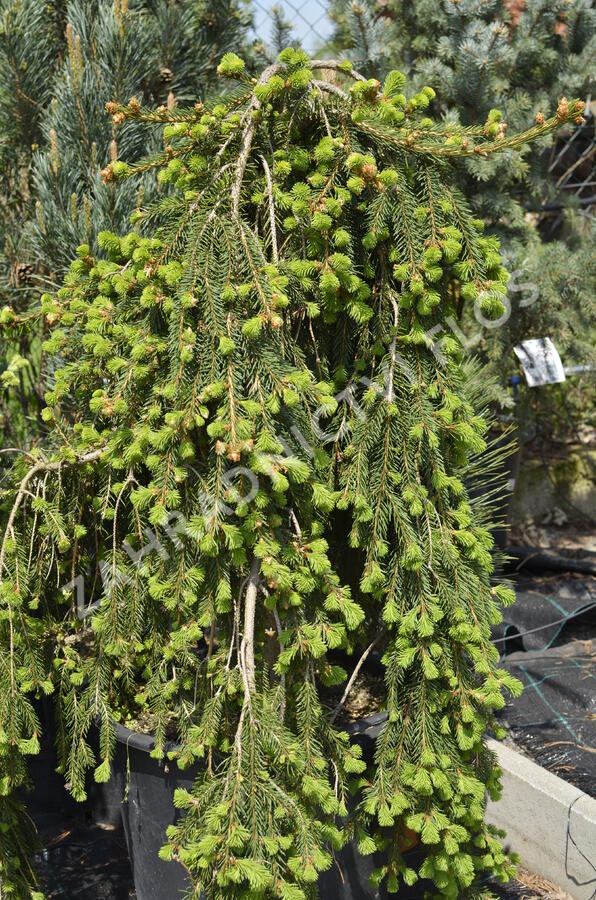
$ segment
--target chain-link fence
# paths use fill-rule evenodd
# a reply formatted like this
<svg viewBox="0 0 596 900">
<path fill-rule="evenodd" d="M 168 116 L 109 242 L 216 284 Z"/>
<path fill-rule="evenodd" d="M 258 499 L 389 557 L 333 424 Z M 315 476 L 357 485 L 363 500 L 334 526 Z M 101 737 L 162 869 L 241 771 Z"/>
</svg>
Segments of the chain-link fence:
<svg viewBox="0 0 596 900">
<path fill-rule="evenodd" d="M 548 218 L 547 234 L 554 234 L 562 222 L 565 207 L 569 205 L 577 211 L 579 215 L 592 219 L 596 216 L 596 101 L 589 97 L 586 104 L 585 123 L 555 142 L 549 152 L 549 171 L 562 195 L 561 199 L 544 205 L 543 215 Z"/>
<path fill-rule="evenodd" d="M 329 8 L 325 0 L 278 0 L 273 7 L 264 0 L 253 0 L 252 6 L 253 14 L 253 26 L 256 38 L 267 45 L 275 45 L 279 43 L 280 30 L 283 42 L 298 43 L 310 53 L 314 53 L 324 45 L 331 35 L 333 24 L 329 15 Z"/>
</svg>

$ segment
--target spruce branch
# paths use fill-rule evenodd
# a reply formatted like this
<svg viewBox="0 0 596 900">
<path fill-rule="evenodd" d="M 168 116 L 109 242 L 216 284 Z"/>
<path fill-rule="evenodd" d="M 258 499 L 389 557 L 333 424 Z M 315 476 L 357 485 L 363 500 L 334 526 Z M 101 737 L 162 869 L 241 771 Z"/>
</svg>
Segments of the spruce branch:
<svg viewBox="0 0 596 900">
<path fill-rule="evenodd" d="M 254 92 L 248 108 L 248 120 L 242 135 L 240 150 L 237 158 L 235 174 L 231 189 L 232 213 L 236 219 L 239 214 L 239 205 L 242 182 L 246 166 L 249 156 L 256 127 L 256 119 L 255 114 L 262 108 L 262 103 Z M 280 70 L 280 64 L 273 64 L 265 69 L 257 81 L 257 85 L 263 85 Z"/>
<path fill-rule="evenodd" d="M 358 122 L 358 128 L 391 146 L 398 147 L 418 155 L 441 158 L 468 158 L 476 156 L 488 157 L 512 149 L 518 149 L 531 142 L 550 133 L 568 122 L 575 122 L 581 114 L 585 104 L 580 100 L 575 100 L 570 102 L 563 112 L 544 120 L 542 123 L 508 137 L 502 137 L 491 140 L 481 140 L 476 143 L 470 141 L 467 147 L 465 139 L 458 143 L 438 142 L 426 143 L 426 136 L 424 131 L 417 132 L 415 129 L 409 134 L 401 138 L 396 131 L 387 127 L 376 121 L 364 119 Z"/>
<path fill-rule="evenodd" d="M 2 575 L 4 568 L 7 542 L 13 530 L 16 518 L 21 505 L 27 494 L 27 487 L 34 478 L 41 473 L 59 472 L 64 465 L 83 465 L 97 460 L 104 451 L 100 449 L 85 453 L 78 457 L 74 463 L 67 460 L 51 461 L 40 460 L 30 468 L 21 480 L 5 526 L 3 539 L 0 548 L 0 584 L 2 580 Z"/>
</svg>

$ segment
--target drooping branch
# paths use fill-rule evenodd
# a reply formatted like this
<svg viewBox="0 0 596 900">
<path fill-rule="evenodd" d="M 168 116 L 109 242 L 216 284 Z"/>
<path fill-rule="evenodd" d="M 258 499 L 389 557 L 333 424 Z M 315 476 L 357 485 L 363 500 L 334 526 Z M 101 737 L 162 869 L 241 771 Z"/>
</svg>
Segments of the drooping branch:
<svg viewBox="0 0 596 900">
<path fill-rule="evenodd" d="M 261 157 L 267 183 L 268 193 L 268 203 L 269 211 L 273 261 L 277 265 L 279 261 L 279 256 L 278 252 L 276 228 L 275 209 L 273 190 L 273 184 L 269 166 L 264 156 Z"/>
<path fill-rule="evenodd" d="M 27 493 L 27 487 L 31 480 L 37 475 L 42 472 L 46 472 L 59 471 L 63 465 L 84 464 L 94 461 L 99 458 L 103 450 L 99 449 L 88 453 L 76 459 L 75 463 L 70 463 L 65 460 L 51 462 L 47 461 L 41 461 L 37 463 L 29 469 L 21 481 L 10 513 L 7 522 L 2 543 L 0 547 L 0 585 L 2 582 L 2 574 L 5 560 L 7 543 L 20 507 Z"/>
<path fill-rule="evenodd" d="M 252 695 L 255 690 L 255 672 L 254 639 L 256 611 L 256 604 L 258 592 L 260 561 L 256 557 L 252 564 L 245 595 L 245 600 L 242 643 L 241 648 L 242 664 L 244 669 L 245 685 L 246 690 Z"/>
<path fill-rule="evenodd" d="M 260 110 L 262 103 L 254 92 L 248 110 L 249 117 L 243 133 L 239 155 L 236 164 L 236 170 L 234 180 L 231 187 L 232 209 L 234 217 L 238 218 L 241 188 L 244 174 L 250 153 L 256 128 L 256 119 L 254 114 Z M 277 63 L 265 68 L 256 85 L 261 85 L 265 83 L 283 67 Z"/>
</svg>

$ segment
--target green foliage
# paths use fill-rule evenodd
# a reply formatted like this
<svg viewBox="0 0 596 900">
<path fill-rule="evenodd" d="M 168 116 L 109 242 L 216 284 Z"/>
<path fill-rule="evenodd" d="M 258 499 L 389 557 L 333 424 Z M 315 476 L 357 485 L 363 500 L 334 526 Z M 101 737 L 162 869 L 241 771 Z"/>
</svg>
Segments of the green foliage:
<svg viewBox="0 0 596 900">
<path fill-rule="evenodd" d="M 512 269 L 517 258 L 515 277 L 510 293 L 514 306 L 514 313 L 506 326 L 478 344 L 478 348 L 489 358 L 492 368 L 503 376 L 510 372 L 513 347 L 525 338 L 548 335 L 552 337 L 566 367 L 586 367 L 587 371 L 569 376 L 565 383 L 523 392 L 524 415 L 530 429 L 534 426 L 547 437 L 570 434 L 579 422 L 592 427 L 595 423 L 595 386 L 592 367 L 596 367 L 596 258 L 593 250 L 596 228 L 592 222 L 591 227 L 580 230 L 571 230 L 566 240 L 543 243 L 539 240 L 514 244 L 509 254 L 508 266 Z"/>
<path fill-rule="evenodd" d="M 440 897 L 472 896 L 485 873 L 508 879 L 512 865 L 483 820 L 485 792 L 498 793 L 498 772 L 483 737 L 507 691 L 515 695 L 520 685 L 500 667 L 489 633 L 511 593 L 494 584 L 487 502 L 471 499 L 464 484 L 488 432 L 477 383 L 443 326 L 465 288 L 479 298 L 487 314 L 498 315 L 507 278 L 495 238 L 487 239 L 455 186 L 449 160 L 511 150 L 577 116 L 579 104 L 520 135 L 495 136 L 484 126 L 464 130 L 427 118 L 430 89 L 401 96 L 403 77 L 391 75 L 386 89 L 331 60 L 320 67 L 335 73 L 333 83 L 318 78 L 305 54 L 288 47 L 255 83 L 248 80 L 235 57 L 226 56 L 220 72 L 241 77 L 230 93 L 194 107 L 150 109 L 137 102 L 109 108 L 132 131 L 142 122 L 163 127 L 165 148 L 144 161 L 113 161 L 102 173 L 106 184 L 157 171 L 174 192 L 141 208 L 128 235 L 102 230 L 95 249 L 82 243 L 60 290 L 43 295 L 37 315 L 49 324 L 43 350 L 54 363 L 45 396 L 48 439 L 34 457 L 18 457 L 4 501 L 5 527 L 0 552 L 0 743 L 11 787 L 17 787 L 39 731 L 28 700 L 34 692 L 57 690 L 63 770 L 76 798 L 83 797 L 87 769 L 105 779 L 117 720 L 143 723 L 155 733 L 155 757 L 163 756 L 168 730 L 176 729 L 179 765 L 202 764 L 192 792 L 178 792 L 175 801 L 185 814 L 170 830 L 163 856 L 183 860 L 198 891 L 211 898 L 315 896 L 318 877 L 355 828 L 364 853 L 378 846 L 382 861 L 374 877 L 392 889 L 417 879 L 403 858 L 405 829 L 417 833 L 428 852 L 419 875 L 433 879 Z M 325 705 L 324 687 L 345 678 L 331 653 L 374 643 L 384 652 L 386 721 L 370 768 Z M 7 335 L 36 325 L 13 312 L 2 320 Z M 98 759 L 87 740 L 93 721 L 101 728 Z M 350 791 L 359 794 L 354 818 L 346 825 Z"/>
<path fill-rule="evenodd" d="M 31 864 L 31 855 L 39 849 L 36 831 L 22 804 L 13 796 L 7 796 L 4 783 L 0 795 L 0 886 L 5 896 L 29 897 L 33 900 L 43 900 L 44 895 L 39 889 L 37 878 Z"/>
<path fill-rule="evenodd" d="M 103 228 L 125 231 L 131 211 L 156 190 L 151 178 L 139 184 L 103 182 L 99 172 L 120 154 L 130 162 L 138 160 L 155 146 L 155 137 L 136 122 L 112 122 L 105 103 L 178 103 L 189 97 L 199 98 L 209 91 L 216 76 L 216 61 L 228 47 L 241 45 L 247 21 L 229 0 L 211 0 L 198 16 L 194 3 L 173 3 L 168 0 L 131 7 L 119 1 L 95 5 L 75 0 L 68 5 L 65 58 L 52 87 L 52 100 L 42 118 L 44 146 L 33 159 L 33 181 L 37 211 L 31 222 L 31 251 L 39 265 L 61 277 L 70 262 L 73 245 L 86 242 L 94 253 L 98 234 Z"/>
<path fill-rule="evenodd" d="M 538 121 L 567 92 L 590 94 L 596 38 L 596 12 L 590 0 L 526 0 L 522 4 L 503 0 L 465 0 L 436 3 L 432 0 L 367 0 L 356 5 L 349 0 L 333 0 L 333 14 L 337 24 L 334 44 L 348 55 L 361 70 L 380 79 L 395 64 L 408 73 L 417 87 L 428 83 L 440 93 L 432 108 L 448 122 L 461 122 L 465 127 L 485 118 L 487 132 L 497 134 L 503 122 L 516 131 L 533 116 Z M 591 364 L 596 344 L 590 317 L 590 286 L 596 277 L 596 265 L 589 228 L 563 229 L 567 245 L 557 241 L 543 247 L 535 223 L 545 203 L 575 205 L 575 198 L 563 195 L 549 170 L 555 151 L 551 138 L 532 145 L 526 145 L 486 158 L 479 154 L 458 167 L 457 182 L 475 212 L 502 241 L 509 269 L 517 274 L 509 291 L 511 317 L 496 330 L 484 329 L 479 347 L 505 385 L 518 365 L 510 349 L 519 339 L 552 336 L 566 364 Z M 567 431 L 569 423 L 548 391 L 524 398 L 531 405 L 537 404 L 556 431 Z M 582 389 L 589 389 L 584 407 L 590 409 L 593 391 L 572 379 L 562 390 L 578 419 L 584 414 L 575 400 Z M 480 332 L 468 304 L 460 304 L 457 317 L 465 335 L 476 335 Z M 575 272 L 581 269 L 582 289 L 574 276 L 563 286 L 556 272 Z M 565 295 L 565 323 L 562 329 L 560 316 L 562 289 Z M 518 292 L 516 284 L 534 284 L 534 288 Z M 528 303 L 530 293 L 537 297 L 537 303 Z M 563 140 L 571 138 L 571 130 L 563 132 Z"/>
<path fill-rule="evenodd" d="M 99 172 L 121 152 L 132 162 L 154 149 L 156 137 L 137 123 L 124 123 L 117 132 L 105 107 L 106 101 L 126 103 L 133 97 L 143 102 L 175 104 L 189 98 L 200 99 L 216 80 L 217 59 L 229 49 L 241 47 L 250 17 L 230 0 L 210 0 L 198 9 L 196 3 L 163 1 L 130 5 L 124 0 L 96 3 L 73 0 L 69 3 L 48 3 L 43 0 L 7 0 L 1 4 L 3 15 L 0 43 L 0 184 L 2 188 L 0 236 L 0 303 L 23 313 L 44 288 L 57 286 L 71 261 L 73 247 L 85 243 L 95 253 L 99 231 L 108 228 L 123 232 L 136 205 L 154 195 L 158 187 L 150 175 L 141 183 L 103 183 Z M 20 355 L 31 364 L 19 374 L 18 385 L 0 385 L 0 418 L 7 445 L 29 446 L 44 430 L 39 417 L 38 374 L 43 362 L 38 332 L 29 343 L 20 334 L 12 344 L 0 349 L 0 371 Z"/>
</svg>

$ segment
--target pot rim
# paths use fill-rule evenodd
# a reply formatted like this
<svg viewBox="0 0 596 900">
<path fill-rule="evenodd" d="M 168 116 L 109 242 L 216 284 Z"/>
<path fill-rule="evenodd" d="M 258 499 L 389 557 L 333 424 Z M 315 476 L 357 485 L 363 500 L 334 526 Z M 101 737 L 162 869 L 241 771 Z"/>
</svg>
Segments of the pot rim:
<svg viewBox="0 0 596 900">
<path fill-rule="evenodd" d="M 155 740 L 153 735 L 133 730 L 122 724 L 114 721 L 113 725 L 117 742 L 125 745 L 126 747 L 149 753 L 155 748 Z M 387 712 L 380 711 L 348 724 L 344 726 L 342 730 L 346 731 L 351 737 L 355 737 L 364 735 L 374 739 L 387 718 Z M 165 741 L 164 746 L 164 754 L 180 749 L 180 745 L 173 741 Z"/>
</svg>

